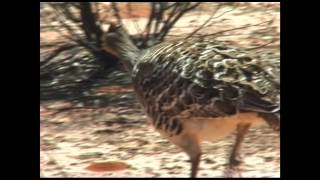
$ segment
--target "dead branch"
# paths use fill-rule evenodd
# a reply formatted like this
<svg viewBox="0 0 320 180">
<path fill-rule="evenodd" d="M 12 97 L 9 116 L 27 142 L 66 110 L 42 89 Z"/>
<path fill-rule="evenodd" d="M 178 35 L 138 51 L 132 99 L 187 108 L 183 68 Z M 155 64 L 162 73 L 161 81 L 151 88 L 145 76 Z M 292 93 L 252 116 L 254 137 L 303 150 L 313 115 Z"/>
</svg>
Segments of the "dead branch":
<svg viewBox="0 0 320 180">
<path fill-rule="evenodd" d="M 78 34 L 76 34 L 74 29 L 70 26 L 65 23 L 65 19 L 61 19 L 64 18 L 65 18 L 65 17 L 59 7 L 55 6 L 51 6 L 53 10 L 53 12 L 57 18 L 58 22 L 62 25 L 63 29 L 64 27 L 72 37 L 76 37 L 77 39 L 81 39 L 82 38 L 78 37 Z M 65 37 L 68 35 L 63 34 L 61 30 L 59 30 L 56 28 L 52 29 L 56 31 L 59 33 L 63 36 Z M 69 38 L 67 39 L 70 39 L 74 41 L 73 39 L 75 38 L 67 37 Z"/>
<path fill-rule="evenodd" d="M 91 4 L 87 2 L 80 2 L 81 17 L 83 25 L 82 27 L 87 37 L 89 42 L 95 42 L 96 46 L 100 48 L 101 44 L 101 40 L 102 32 L 101 27 L 96 24 L 96 19 L 92 11 Z"/>
<path fill-rule="evenodd" d="M 242 29 L 244 29 L 250 27 L 259 26 L 266 23 L 271 23 L 275 20 L 272 19 L 272 20 L 265 21 L 260 23 L 248 25 L 243 26 L 229 29 L 220 31 L 215 33 L 209 34 L 200 35 L 201 37 L 210 36 L 215 36 L 228 32 L 237 30 Z"/>
<path fill-rule="evenodd" d="M 269 42 L 259 46 L 248 48 L 244 49 L 247 50 L 254 50 L 262 48 L 267 46 L 280 40 L 278 39 L 274 39 Z"/>
<path fill-rule="evenodd" d="M 172 11 L 170 19 L 169 17 L 166 22 L 162 28 L 156 40 L 159 42 L 163 41 L 164 38 L 168 33 L 173 26 L 184 14 L 200 5 L 200 3 L 196 3 L 193 5 L 192 5 L 189 3 L 185 3 L 181 4 L 179 3 L 174 7 L 178 7 Z M 178 12 L 176 11 L 179 10 Z"/>
<path fill-rule="evenodd" d="M 215 23 L 213 22 L 208 25 L 207 24 L 213 19 L 219 18 L 220 17 L 226 14 L 227 13 L 228 13 L 235 10 L 238 5 L 234 6 L 231 10 L 225 11 L 219 15 L 215 17 L 213 17 L 218 11 L 222 6 L 222 4 L 219 4 L 218 6 L 213 13 L 202 25 L 187 36 L 186 38 L 190 38 L 191 37 L 200 30 L 206 27 L 212 26 Z"/>
<path fill-rule="evenodd" d="M 71 3 L 66 3 L 66 5 L 62 6 L 59 7 L 63 10 L 64 15 L 69 19 L 76 24 L 77 24 L 81 23 L 81 19 L 80 18 L 75 16 L 75 14 L 70 11 L 70 7 L 73 7 L 71 6 L 75 7 L 74 4 L 76 3 L 70 4 Z"/>
<path fill-rule="evenodd" d="M 155 7 L 155 2 L 152 3 L 151 1 L 151 12 L 149 16 L 148 23 L 146 25 L 144 33 L 145 31 L 144 41 L 143 39 L 143 43 L 144 45 L 149 38 L 150 33 L 151 29 L 151 25 L 154 19 L 155 13 L 156 9 L 155 11 L 156 5 Z"/>
<path fill-rule="evenodd" d="M 235 7 L 234 5 L 233 8 L 231 10 L 225 11 L 219 15 L 215 17 L 212 18 L 214 19 L 218 18 L 226 14 L 227 13 L 228 13 L 235 10 L 238 6 L 238 3 Z"/>
<path fill-rule="evenodd" d="M 116 3 L 115 2 L 111 2 L 112 10 L 113 8 L 114 16 L 116 17 L 117 21 L 118 24 L 122 24 L 122 19 L 120 15 L 119 10 Z"/>
<path fill-rule="evenodd" d="M 133 9 L 132 8 L 132 4 L 131 3 L 127 3 L 127 7 L 129 16 L 134 17 L 133 21 L 135 29 L 136 29 L 140 36 L 140 40 L 142 37 L 142 33 L 141 35 L 142 30 L 138 23 L 137 24 L 137 20 L 135 18 L 136 16 L 132 14 Z"/>
<path fill-rule="evenodd" d="M 158 9 L 157 7 L 157 12 L 154 14 L 156 14 L 155 17 L 155 21 L 154 32 L 158 32 L 159 27 L 163 20 L 164 10 L 166 4 L 165 4 L 161 2 L 160 1 L 158 5 L 159 7 Z M 156 35 L 156 33 L 154 33 L 153 36 L 154 38 Z"/>
<path fill-rule="evenodd" d="M 62 33 L 63 32 L 57 29 L 53 29 L 65 38 L 72 41 L 73 42 L 77 43 L 77 44 L 86 48 L 95 54 L 96 53 L 101 51 L 101 49 L 95 46 L 96 44 L 89 41 L 84 40 L 84 38 L 80 37 L 75 31 L 74 29 L 73 29 L 65 23 L 66 22 L 62 19 L 60 18 L 64 17 L 63 14 L 62 15 L 60 11 L 59 13 L 59 9 L 56 9 L 55 13 L 58 18 L 59 24 L 60 22 L 63 28 L 64 28 L 68 31 L 69 35 Z"/>
<path fill-rule="evenodd" d="M 62 52 L 71 48 L 75 47 L 77 45 L 73 44 L 66 44 L 62 46 L 61 46 L 57 49 L 52 52 L 51 55 L 44 59 L 42 64 L 40 66 L 46 65 L 50 60 L 57 56 Z"/>
<path fill-rule="evenodd" d="M 200 30 L 204 28 L 206 25 L 207 24 L 211 21 L 213 17 L 218 11 L 221 7 L 223 5 L 219 4 L 208 19 L 200 26 L 187 36 L 186 38 L 188 38 L 192 36 Z"/>
</svg>

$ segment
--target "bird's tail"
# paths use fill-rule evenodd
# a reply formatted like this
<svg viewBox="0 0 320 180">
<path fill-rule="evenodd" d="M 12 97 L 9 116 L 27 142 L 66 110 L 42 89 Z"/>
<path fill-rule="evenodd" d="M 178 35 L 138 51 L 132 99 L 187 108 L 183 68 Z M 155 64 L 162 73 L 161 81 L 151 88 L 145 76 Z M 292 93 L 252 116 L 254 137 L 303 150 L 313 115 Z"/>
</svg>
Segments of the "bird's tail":
<svg viewBox="0 0 320 180">
<path fill-rule="evenodd" d="M 270 127 L 274 130 L 278 132 L 280 132 L 280 111 L 279 111 L 275 113 L 259 113 L 260 116 L 263 117 L 263 118 Z"/>
</svg>

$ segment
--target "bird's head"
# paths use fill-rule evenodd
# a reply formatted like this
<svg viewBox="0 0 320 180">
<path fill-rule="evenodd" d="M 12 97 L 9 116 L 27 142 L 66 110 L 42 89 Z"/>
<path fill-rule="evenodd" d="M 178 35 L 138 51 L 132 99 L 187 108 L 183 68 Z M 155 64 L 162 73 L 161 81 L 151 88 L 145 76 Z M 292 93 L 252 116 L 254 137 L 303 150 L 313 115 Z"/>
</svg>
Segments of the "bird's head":
<svg viewBox="0 0 320 180">
<path fill-rule="evenodd" d="M 120 59 L 122 64 L 124 64 L 127 68 L 125 69 L 131 69 L 134 63 L 137 54 L 138 54 L 139 50 L 131 40 L 127 32 L 123 27 L 124 26 L 114 23 L 110 23 L 110 25 L 108 31 L 102 36 L 103 48 L 106 51 L 114 55 Z"/>
<path fill-rule="evenodd" d="M 128 53 L 125 51 L 131 51 L 133 48 L 135 51 L 135 46 L 132 42 L 127 32 L 122 25 L 114 23 L 110 23 L 110 25 L 108 31 L 101 37 L 104 39 L 102 39 L 104 50 L 118 57 L 120 57 L 122 53 L 123 54 Z"/>
<path fill-rule="evenodd" d="M 118 57 L 119 57 L 119 47 L 123 42 L 122 40 L 124 36 L 128 35 L 122 26 L 118 24 L 112 23 L 111 22 L 108 30 L 102 37 L 103 46 L 104 50 Z"/>
</svg>

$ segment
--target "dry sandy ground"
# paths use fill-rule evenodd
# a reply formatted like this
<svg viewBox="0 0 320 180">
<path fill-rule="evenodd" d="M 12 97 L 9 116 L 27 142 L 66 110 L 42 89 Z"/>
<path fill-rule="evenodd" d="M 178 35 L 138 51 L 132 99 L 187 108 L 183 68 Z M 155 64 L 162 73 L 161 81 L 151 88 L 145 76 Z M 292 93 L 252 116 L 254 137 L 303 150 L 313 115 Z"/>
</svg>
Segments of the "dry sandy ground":
<svg viewBox="0 0 320 180">
<path fill-rule="evenodd" d="M 148 122 L 145 116 L 134 99 L 131 101 L 127 101 L 125 105 L 111 105 L 103 108 L 91 109 L 77 109 L 54 114 L 55 110 L 68 105 L 65 101 L 43 103 L 40 108 L 41 116 L 41 166 L 42 176 L 47 177 L 59 177 L 63 176 L 74 177 L 187 177 L 189 174 L 189 168 L 188 157 L 177 148 L 159 135 Z M 279 147 L 279 137 L 267 127 L 256 129 L 252 129 L 246 139 L 242 150 L 242 154 L 245 162 L 242 167 L 242 177 L 279 177 L 280 160 Z M 202 147 L 204 153 L 200 167 L 199 177 L 221 177 L 227 161 L 228 153 L 234 140 L 234 136 L 230 136 L 226 139 L 215 143 L 204 143 Z M 113 161 L 123 162 L 131 166 L 130 168 L 121 171 L 105 172 L 94 172 L 86 170 L 86 167 L 95 162 L 108 162 Z M 130 96 L 135 97 L 130 92 Z"/>
<path fill-rule="evenodd" d="M 114 87 L 104 87 L 108 90 L 99 92 L 108 95 L 115 93 L 133 98 L 116 104 L 110 104 L 99 108 L 89 109 L 83 108 L 56 113 L 57 109 L 70 106 L 69 102 L 59 101 L 49 101 L 40 103 L 41 130 L 40 163 L 42 177 L 172 177 L 189 177 L 189 165 L 187 156 L 177 148 L 159 135 L 150 125 L 136 100 L 130 87 L 120 88 L 113 92 Z M 235 44 L 247 47 L 264 44 L 274 37 L 279 38 L 280 27 L 279 22 L 279 11 L 272 8 L 257 9 L 253 10 L 244 6 L 216 19 L 215 26 L 206 29 L 204 33 L 212 33 L 222 30 L 265 21 L 275 18 L 273 23 L 265 26 L 272 29 L 271 33 L 264 33 L 262 28 L 253 27 L 233 32 L 220 39 L 231 41 Z M 242 177 L 280 177 L 280 144 L 278 135 L 266 127 L 256 129 L 252 129 L 245 141 L 242 151 L 244 162 L 242 168 Z M 199 177 L 221 177 L 227 161 L 228 154 L 234 139 L 233 135 L 224 140 L 213 143 L 204 143 L 202 160 L 200 166 Z M 115 161 L 127 163 L 130 167 L 122 171 L 99 172 L 86 171 L 86 167 L 95 162 L 108 162 Z M 201 14 L 195 12 L 177 23 L 176 27 L 196 26 L 200 24 L 210 16 L 210 11 L 203 10 Z M 275 54 L 279 54 L 279 41 L 265 50 Z M 55 33 L 41 34 L 42 41 L 54 39 Z M 174 30 L 171 34 L 185 33 L 193 30 L 187 27 Z M 124 22 L 128 24 L 130 33 L 136 33 L 133 22 Z M 146 20 L 140 17 L 136 20 L 142 27 Z"/>
</svg>

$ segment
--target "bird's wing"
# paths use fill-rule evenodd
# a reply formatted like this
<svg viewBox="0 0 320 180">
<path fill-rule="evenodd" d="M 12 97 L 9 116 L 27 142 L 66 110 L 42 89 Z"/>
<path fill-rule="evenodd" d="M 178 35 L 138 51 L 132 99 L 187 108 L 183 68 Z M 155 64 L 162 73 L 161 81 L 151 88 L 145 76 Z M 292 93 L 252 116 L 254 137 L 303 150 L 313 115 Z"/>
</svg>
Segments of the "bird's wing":
<svg viewBox="0 0 320 180">
<path fill-rule="evenodd" d="M 279 78 L 280 64 L 278 60 L 266 60 L 254 58 L 244 51 L 225 45 L 213 40 L 202 38 L 196 38 L 196 39 L 177 41 L 167 43 L 163 43 L 149 49 L 140 57 L 141 61 L 147 60 L 150 63 L 154 64 L 155 69 L 167 73 L 173 73 L 181 79 L 191 82 L 188 87 L 190 95 L 195 96 L 194 92 L 199 94 L 211 93 L 211 96 L 207 96 L 208 99 L 213 98 L 220 102 L 220 109 L 227 111 L 234 108 L 237 111 L 250 111 L 271 113 L 279 111 L 280 95 L 280 80 Z M 200 89 L 196 91 L 192 91 L 192 87 Z M 216 93 L 211 92 L 219 92 L 218 98 Z"/>
</svg>

